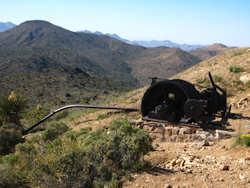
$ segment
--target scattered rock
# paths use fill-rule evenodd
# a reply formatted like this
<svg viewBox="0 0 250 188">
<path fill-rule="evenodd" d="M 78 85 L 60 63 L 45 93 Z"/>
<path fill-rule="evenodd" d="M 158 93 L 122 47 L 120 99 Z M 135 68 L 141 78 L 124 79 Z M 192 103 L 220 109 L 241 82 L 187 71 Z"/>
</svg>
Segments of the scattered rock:
<svg viewBox="0 0 250 188">
<path fill-rule="evenodd" d="M 185 128 L 181 128 L 179 131 L 179 133 L 180 135 L 191 134 L 193 133 L 192 129 Z"/>
<path fill-rule="evenodd" d="M 237 108 L 243 108 L 247 107 L 249 100 L 249 98 L 248 97 L 244 97 L 243 99 L 242 97 L 236 105 Z"/>
<path fill-rule="evenodd" d="M 136 120 L 132 119 L 128 121 L 131 123 L 129 124 L 136 125 L 143 123 L 142 119 L 138 119 Z"/>
<path fill-rule="evenodd" d="M 167 184 L 163 187 L 166 188 L 172 188 L 172 185 L 168 184 Z"/>
<path fill-rule="evenodd" d="M 172 134 L 172 129 L 174 128 L 170 127 L 165 127 L 165 133 L 167 136 L 171 136 Z"/>
<path fill-rule="evenodd" d="M 208 137 L 210 133 L 205 131 L 197 130 L 196 132 L 197 136 L 198 134 L 201 140 L 207 139 L 207 137 Z"/>
<path fill-rule="evenodd" d="M 226 149 L 226 146 L 224 145 L 219 148 L 221 149 Z"/>
<path fill-rule="evenodd" d="M 219 181 L 224 182 L 224 179 L 223 178 L 219 178 Z"/>
<path fill-rule="evenodd" d="M 172 128 L 172 135 L 178 135 L 180 130 L 181 129 L 177 127 L 173 127 L 175 128 Z"/>
<path fill-rule="evenodd" d="M 239 179 L 242 180 L 246 180 L 247 178 L 245 175 L 240 173 L 239 175 Z"/>
<path fill-rule="evenodd" d="M 250 73 L 240 76 L 240 81 L 241 81 L 245 84 L 250 81 Z"/>
<path fill-rule="evenodd" d="M 210 146 L 209 142 L 206 140 L 204 140 L 200 142 L 200 146 Z"/>
<path fill-rule="evenodd" d="M 230 170 L 229 169 L 229 165 L 222 165 L 221 168 L 221 170 L 226 171 Z"/>
<path fill-rule="evenodd" d="M 220 139 L 224 139 L 233 137 L 232 136 L 232 132 L 231 134 L 227 131 L 220 130 L 216 130 L 215 135 L 215 139 L 219 140 Z"/>
<path fill-rule="evenodd" d="M 246 161 L 249 160 L 250 162 L 250 157 L 246 157 L 245 159 Z"/>
</svg>

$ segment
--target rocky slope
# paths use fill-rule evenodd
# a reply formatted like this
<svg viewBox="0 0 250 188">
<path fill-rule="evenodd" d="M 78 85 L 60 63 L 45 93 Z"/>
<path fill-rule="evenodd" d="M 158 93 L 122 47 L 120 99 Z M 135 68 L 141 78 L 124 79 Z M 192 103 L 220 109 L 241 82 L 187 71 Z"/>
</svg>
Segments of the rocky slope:
<svg viewBox="0 0 250 188">
<path fill-rule="evenodd" d="M 240 48 L 238 49 L 230 49 L 219 55 L 189 69 L 175 76 L 175 78 L 179 78 L 203 85 L 208 86 L 209 82 L 203 80 L 208 79 L 207 71 L 211 71 L 216 79 L 215 82 L 225 89 L 230 90 L 234 89 L 234 93 L 228 97 L 228 104 L 232 103 L 232 112 L 241 114 L 244 118 L 233 119 L 229 119 L 229 123 L 223 130 L 215 129 L 209 129 L 203 130 L 200 128 L 192 129 L 185 127 L 175 127 L 157 123 L 142 122 L 140 113 L 134 112 L 125 114 L 121 112 L 116 112 L 109 110 L 101 110 L 86 114 L 75 116 L 74 121 L 68 121 L 72 128 L 77 130 L 83 127 L 91 126 L 96 129 L 103 125 L 107 126 L 114 118 L 123 116 L 129 118 L 135 125 L 148 131 L 154 140 L 154 146 L 155 150 L 145 157 L 145 160 L 149 160 L 154 166 L 151 171 L 131 175 L 131 180 L 124 183 L 123 187 L 144 187 L 144 188 L 157 187 L 240 187 L 244 188 L 249 187 L 250 183 L 250 167 L 250 148 L 243 146 L 232 146 L 235 142 L 237 135 L 244 133 L 250 132 L 249 119 L 250 121 L 250 88 L 248 84 L 237 82 L 240 87 L 234 85 L 234 81 L 245 75 L 250 73 L 250 58 L 250 48 Z M 139 107 L 141 98 L 147 87 L 129 92 L 125 95 L 114 98 L 107 104 L 112 105 L 132 107 Z M 230 66 L 237 66 L 245 68 L 238 72 L 230 71 Z"/>
</svg>

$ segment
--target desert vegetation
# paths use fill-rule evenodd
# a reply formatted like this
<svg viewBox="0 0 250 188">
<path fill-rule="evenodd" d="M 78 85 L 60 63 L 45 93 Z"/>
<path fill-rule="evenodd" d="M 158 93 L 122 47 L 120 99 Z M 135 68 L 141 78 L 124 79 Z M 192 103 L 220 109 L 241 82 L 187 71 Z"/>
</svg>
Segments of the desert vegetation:
<svg viewBox="0 0 250 188">
<path fill-rule="evenodd" d="M 131 125 L 127 118 L 120 118 L 116 119 L 106 128 L 101 128 L 95 131 L 90 128 L 83 128 L 78 131 L 72 130 L 64 123 L 57 121 L 49 122 L 45 130 L 30 137 L 25 140 L 22 135 L 21 114 L 24 110 L 26 106 L 22 97 L 13 92 L 7 97 L 3 97 L 0 104 L 1 113 L 0 142 L 0 186 L 3 187 L 115 187 L 121 187 L 123 182 L 129 177 L 129 173 L 139 171 L 150 167 L 150 163 L 143 160 L 143 156 L 152 151 L 152 140 L 148 133 Z M 32 121 L 47 113 L 40 105 L 28 113 L 31 117 L 35 117 Z M 98 116 L 101 120 L 106 117 Z M 15 110 L 15 114 L 9 113 Z"/>
</svg>

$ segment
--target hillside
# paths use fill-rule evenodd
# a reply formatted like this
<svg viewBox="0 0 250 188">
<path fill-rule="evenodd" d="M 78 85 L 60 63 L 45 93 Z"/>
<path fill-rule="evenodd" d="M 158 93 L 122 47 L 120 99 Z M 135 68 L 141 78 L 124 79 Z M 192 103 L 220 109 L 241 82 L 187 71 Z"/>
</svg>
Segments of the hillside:
<svg viewBox="0 0 250 188">
<path fill-rule="evenodd" d="M 131 72 L 133 76 L 139 80 L 140 84 L 143 85 L 149 84 L 151 81 L 150 77 L 168 78 L 200 62 L 200 60 L 196 57 L 188 53 L 177 48 L 156 47 L 158 48 L 148 48 L 144 51 L 142 53 L 138 54 L 136 58 L 132 59 L 129 60 L 129 64 L 133 67 Z"/>
<path fill-rule="evenodd" d="M 224 45 L 219 43 L 216 43 L 214 44 L 200 48 L 189 51 L 191 52 L 189 53 L 197 57 L 201 60 L 205 60 L 210 58 L 230 48 Z"/>
<path fill-rule="evenodd" d="M 245 93 L 247 88 L 249 87 L 249 83 L 247 80 L 244 84 L 241 80 L 245 75 L 249 75 L 250 71 L 250 52 L 249 48 L 237 48 L 233 49 L 230 49 L 214 57 L 202 62 L 199 64 L 173 77 L 178 78 L 185 79 L 193 83 L 208 86 L 209 80 L 207 74 L 209 70 L 215 78 L 214 78 L 217 82 L 217 84 L 227 89 L 229 95 L 232 96 L 237 95 L 240 93 Z"/>
<path fill-rule="evenodd" d="M 250 147 L 236 143 L 240 135 L 250 133 L 249 121 L 250 117 L 250 93 L 249 81 L 244 84 L 237 81 L 239 87 L 230 85 L 230 78 L 234 80 L 250 73 L 249 67 L 250 48 L 229 49 L 221 54 L 189 69 L 175 76 L 208 87 L 207 71 L 211 71 L 217 84 L 228 90 L 235 89 L 234 95 L 228 97 L 228 103 L 233 103 L 232 112 L 243 115 L 239 118 L 229 119 L 228 124 L 224 126 L 213 124 L 206 125 L 205 128 L 197 127 L 192 124 L 188 126 L 163 123 L 142 121 L 140 112 L 124 112 L 120 111 L 91 109 L 92 110 L 72 110 L 54 119 L 54 122 L 49 122 L 45 131 L 33 133 L 25 136 L 25 143 L 18 144 L 14 153 L 0 157 L 0 183 L 4 185 L 35 186 L 54 187 L 59 185 L 69 187 L 87 187 L 91 185 L 134 188 L 141 187 L 147 188 L 156 187 L 192 187 L 196 188 L 205 187 L 228 187 L 232 186 L 242 188 L 249 187 L 250 181 L 250 173 L 249 169 L 250 163 Z M 110 106 L 139 107 L 144 93 L 147 87 L 134 90 L 122 95 L 110 96 L 99 103 Z M 8 132 L 13 134 L 13 130 Z M 139 162 L 140 158 L 144 161 Z"/>
<path fill-rule="evenodd" d="M 242 76 L 250 73 L 250 48 L 239 48 L 228 50 L 221 54 L 189 69 L 173 77 L 184 79 L 193 83 L 198 83 L 204 86 L 209 86 L 207 72 L 211 71 L 217 84 L 226 89 L 234 92 L 228 97 L 228 102 L 233 104 L 232 113 L 240 113 L 246 118 L 238 119 L 229 119 L 229 124 L 224 131 L 219 132 L 221 136 L 213 140 L 216 134 L 214 130 L 209 130 L 210 133 L 203 130 L 197 130 L 197 133 L 184 133 L 188 138 L 183 140 L 182 135 L 172 135 L 181 128 L 175 127 L 170 134 L 171 127 L 165 127 L 165 131 L 163 135 L 161 125 L 157 123 L 147 123 L 138 125 L 148 131 L 154 140 L 154 144 L 155 151 L 143 158 L 150 161 L 155 166 L 155 170 L 139 173 L 132 174 L 132 180 L 124 182 L 124 187 L 143 187 L 147 188 L 154 187 L 202 187 L 206 185 L 209 187 L 229 187 L 233 184 L 236 187 L 248 187 L 250 182 L 249 177 L 250 173 L 249 169 L 250 161 L 249 156 L 250 148 L 241 146 L 232 147 L 235 142 L 237 135 L 249 132 L 250 130 L 249 124 L 250 112 L 249 96 L 250 90 L 249 84 L 242 84 L 237 80 Z M 86 113 L 79 111 L 77 116 L 73 116 L 75 121 L 70 121 L 70 117 L 66 121 L 75 130 L 80 130 L 81 128 L 91 126 L 94 130 L 103 125 L 108 126 L 113 119 L 120 117 L 126 117 L 135 121 L 132 122 L 141 122 L 141 117 L 140 113 L 135 112 L 127 114 L 110 110 L 100 110 L 93 113 Z M 114 98 L 107 105 L 113 105 L 131 107 L 139 107 L 141 99 L 147 87 L 129 92 L 125 95 Z M 206 134 L 210 135 L 208 144 L 204 145 L 204 139 L 197 139 L 198 134 Z M 238 66 L 244 68 L 244 71 L 234 72 L 229 71 L 231 66 Z M 243 98 L 246 102 L 242 104 Z M 188 137 L 192 137 L 191 141 Z M 236 86 L 235 81 L 238 83 Z"/>
<path fill-rule="evenodd" d="M 17 91 L 30 98 L 36 103 L 42 103 L 50 101 L 57 101 L 53 103 L 59 104 L 80 102 L 85 98 L 91 99 L 104 93 L 122 91 L 141 86 L 147 82 L 149 76 L 167 77 L 175 74 L 199 62 L 199 59 L 181 50 L 163 47 L 159 48 L 147 48 L 138 46 L 134 46 L 103 35 L 99 35 L 73 32 L 54 25 L 48 22 L 36 20 L 37 21 L 28 21 L 7 31 L 0 33 L 0 62 L 1 90 L 0 96 L 4 92 L 8 93 L 13 90 Z"/>
</svg>

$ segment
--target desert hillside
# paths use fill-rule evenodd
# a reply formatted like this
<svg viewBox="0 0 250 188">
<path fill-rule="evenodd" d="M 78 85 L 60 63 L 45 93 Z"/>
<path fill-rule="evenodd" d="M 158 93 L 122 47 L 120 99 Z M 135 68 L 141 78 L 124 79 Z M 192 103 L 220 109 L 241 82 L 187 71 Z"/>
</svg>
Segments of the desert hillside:
<svg viewBox="0 0 250 188">
<path fill-rule="evenodd" d="M 227 125 L 209 124 L 203 128 L 192 125 L 176 125 L 168 123 L 162 123 L 143 121 L 140 112 L 130 112 L 94 109 L 82 110 L 73 109 L 57 115 L 54 119 L 45 123 L 37 130 L 20 138 L 20 127 L 14 132 L 13 127 L 16 124 L 6 123 L 6 119 L 0 119 L 2 122 L 0 139 L 9 141 L 13 137 L 6 137 L 5 134 L 21 139 L 18 143 L 27 140 L 23 143 L 19 143 L 14 149 L 2 142 L 0 162 L 0 185 L 9 185 L 34 187 L 35 186 L 54 187 L 58 186 L 67 187 L 91 186 L 130 187 L 142 187 L 146 188 L 157 187 L 231 187 L 249 187 L 250 165 L 249 130 L 250 113 L 249 76 L 249 66 L 250 48 L 229 49 L 221 54 L 189 69 L 173 77 L 183 79 L 202 86 L 209 87 L 207 72 L 211 72 L 216 83 L 228 91 L 228 104 L 232 103 L 232 112 L 238 115 L 229 119 Z M 139 108 L 142 97 L 148 86 L 121 95 L 111 95 L 98 103 L 100 105 Z M 43 107 L 38 105 L 27 117 L 21 120 L 26 130 L 30 125 L 30 118 L 44 113 Z M 6 100 L 15 104 L 19 97 L 13 92 Z M 5 108 L 4 103 L 0 103 L 1 111 L 1 118 L 10 116 L 3 114 Z"/>
<path fill-rule="evenodd" d="M 190 51 L 191 54 L 197 57 L 202 60 L 205 60 L 210 58 L 230 48 L 225 45 L 218 43 L 216 43 L 208 46 L 207 46 L 195 49 Z"/>
<path fill-rule="evenodd" d="M 144 129 L 148 131 L 153 139 L 153 143 L 155 150 L 144 158 L 148 160 L 155 166 L 154 170 L 132 175 L 132 181 L 126 181 L 123 187 L 143 187 L 147 188 L 152 187 L 201 187 L 205 186 L 212 187 L 248 187 L 250 183 L 249 177 L 250 175 L 250 148 L 245 146 L 234 146 L 237 136 L 250 131 L 249 123 L 250 119 L 250 90 L 249 81 L 244 83 L 239 79 L 250 73 L 250 48 L 240 48 L 236 49 L 231 49 L 215 57 L 205 61 L 173 77 L 179 78 L 205 86 L 210 86 L 208 80 L 208 71 L 211 72 L 217 84 L 224 88 L 229 92 L 228 103 L 232 104 L 232 112 L 243 115 L 241 119 L 229 119 L 229 125 L 223 130 L 208 130 L 208 132 L 196 129 L 196 133 L 182 133 L 175 135 L 174 131 L 178 130 L 183 131 L 180 127 L 173 128 L 172 132 L 169 134 L 169 128 L 163 126 L 166 131 L 162 134 L 162 129 L 160 124 L 143 122 Z M 74 120 L 69 122 L 73 129 L 79 130 L 82 127 L 90 126 L 96 129 L 103 125 L 108 126 L 112 120 L 118 117 L 127 117 L 140 127 L 142 127 L 141 117 L 140 113 L 134 112 L 126 114 L 107 110 L 99 110 L 87 115 L 82 115 L 78 114 Z M 140 101 L 147 87 L 130 92 L 125 95 L 113 98 L 107 103 L 110 105 L 133 107 L 140 107 Z M 202 139 L 196 139 L 197 135 L 208 134 L 209 142 L 207 143 Z M 216 139 L 216 134 L 220 135 Z"/>
</svg>

